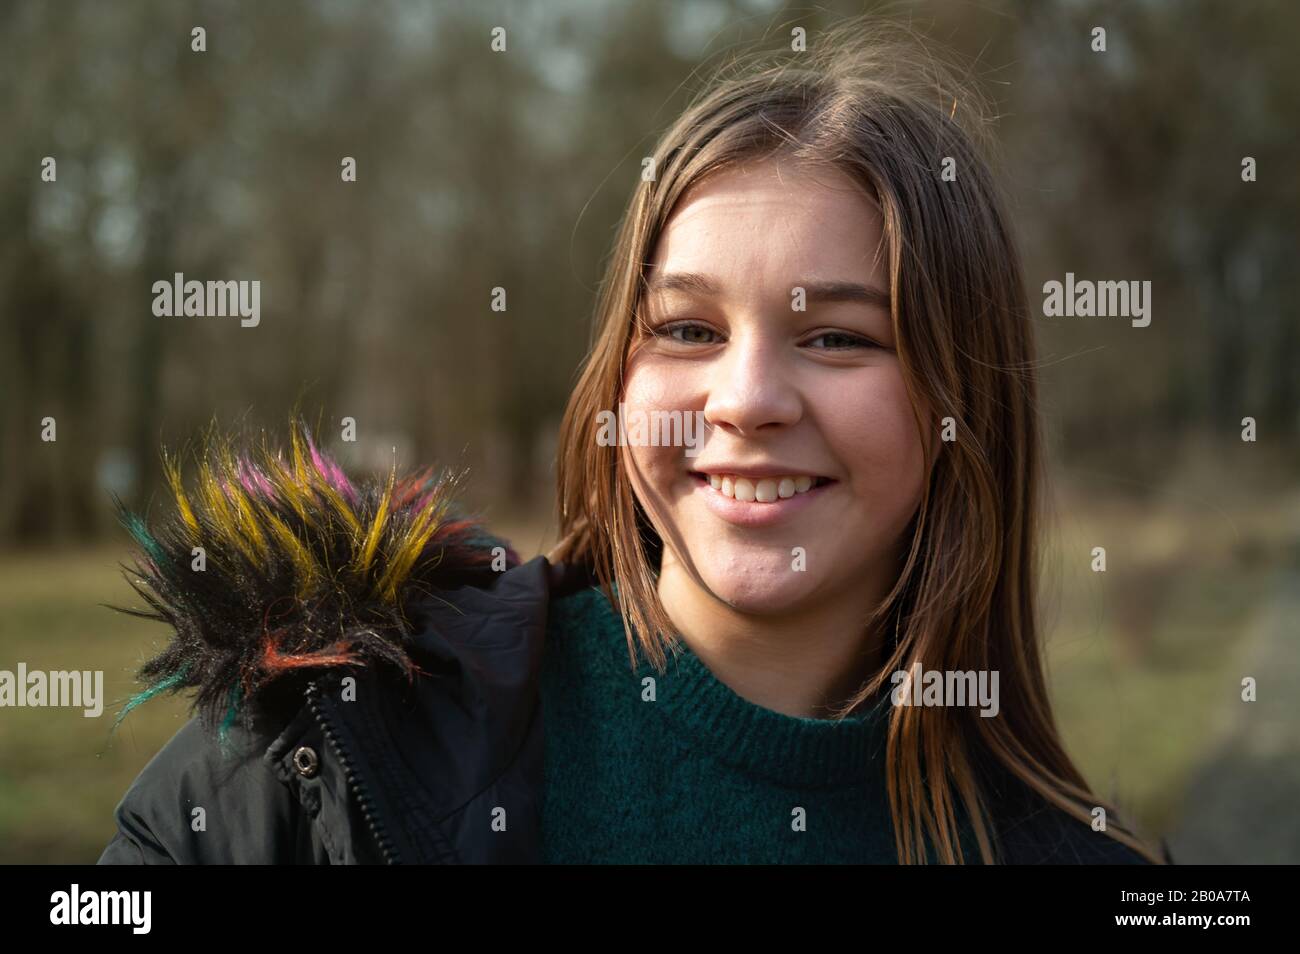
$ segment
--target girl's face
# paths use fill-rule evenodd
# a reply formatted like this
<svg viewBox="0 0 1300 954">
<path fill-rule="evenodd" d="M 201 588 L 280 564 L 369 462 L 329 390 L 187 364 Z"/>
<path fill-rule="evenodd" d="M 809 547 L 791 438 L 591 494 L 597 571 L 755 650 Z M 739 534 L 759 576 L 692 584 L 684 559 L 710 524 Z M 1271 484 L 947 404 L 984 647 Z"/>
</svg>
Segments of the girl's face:
<svg viewBox="0 0 1300 954">
<path fill-rule="evenodd" d="M 708 428 L 693 457 L 683 447 L 627 446 L 642 476 L 633 475 L 634 490 L 653 520 L 668 519 L 712 595 L 742 613 L 784 615 L 844 598 L 872 604 L 894 584 L 903 532 L 920 503 L 932 442 L 919 434 L 893 345 L 880 213 L 871 199 L 842 172 L 770 160 L 714 174 L 687 191 L 671 214 L 648 266 L 643 317 L 654 334 L 628 359 L 623 413 L 701 412 Z M 660 584 L 689 580 L 662 529 L 665 548 Z M 661 519 L 646 503 L 648 489 L 664 509 Z"/>
</svg>

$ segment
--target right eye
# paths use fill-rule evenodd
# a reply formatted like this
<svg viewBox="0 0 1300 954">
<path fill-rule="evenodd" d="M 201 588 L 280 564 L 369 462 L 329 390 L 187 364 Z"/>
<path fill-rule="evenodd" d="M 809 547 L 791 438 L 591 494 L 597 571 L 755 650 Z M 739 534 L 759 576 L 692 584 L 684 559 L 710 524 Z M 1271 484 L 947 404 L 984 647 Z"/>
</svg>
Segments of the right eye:
<svg viewBox="0 0 1300 954">
<path fill-rule="evenodd" d="M 652 336 L 659 338 L 671 338 L 676 341 L 686 344 L 709 344 L 715 341 L 700 336 L 716 335 L 715 331 L 703 323 L 692 321 L 672 321 L 659 326 L 652 330 Z"/>
</svg>

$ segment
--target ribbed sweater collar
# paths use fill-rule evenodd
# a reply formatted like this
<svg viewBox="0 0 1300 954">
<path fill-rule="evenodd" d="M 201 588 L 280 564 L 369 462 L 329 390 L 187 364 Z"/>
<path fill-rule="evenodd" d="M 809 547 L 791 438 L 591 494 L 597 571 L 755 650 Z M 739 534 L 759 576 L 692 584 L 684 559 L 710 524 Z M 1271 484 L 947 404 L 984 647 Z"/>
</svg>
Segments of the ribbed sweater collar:
<svg viewBox="0 0 1300 954">
<path fill-rule="evenodd" d="M 666 671 L 660 676 L 638 650 L 637 682 L 649 675 L 656 678 L 656 710 L 684 742 L 754 776 L 792 786 L 822 788 L 852 784 L 882 773 L 887 725 L 890 713 L 889 686 L 879 693 L 867 711 L 841 720 L 802 718 L 779 713 L 746 700 L 721 681 L 679 637 L 677 654 L 669 653 Z M 630 662 L 621 619 L 598 589 L 591 590 L 593 621 L 607 650 L 599 655 L 623 679 L 630 677 Z"/>
</svg>

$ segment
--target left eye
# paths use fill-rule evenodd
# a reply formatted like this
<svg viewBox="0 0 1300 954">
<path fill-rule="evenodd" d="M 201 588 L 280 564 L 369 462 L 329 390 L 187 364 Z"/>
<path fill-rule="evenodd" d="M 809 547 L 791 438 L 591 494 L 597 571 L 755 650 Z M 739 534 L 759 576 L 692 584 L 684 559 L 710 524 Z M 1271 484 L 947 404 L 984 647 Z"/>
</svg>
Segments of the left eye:
<svg viewBox="0 0 1300 954">
<path fill-rule="evenodd" d="M 823 346 L 827 350 L 843 350 L 858 347 L 875 347 L 874 342 L 858 336 L 841 332 L 827 332 L 808 340 L 808 344 L 815 344 L 819 342 L 828 342 Z"/>
</svg>

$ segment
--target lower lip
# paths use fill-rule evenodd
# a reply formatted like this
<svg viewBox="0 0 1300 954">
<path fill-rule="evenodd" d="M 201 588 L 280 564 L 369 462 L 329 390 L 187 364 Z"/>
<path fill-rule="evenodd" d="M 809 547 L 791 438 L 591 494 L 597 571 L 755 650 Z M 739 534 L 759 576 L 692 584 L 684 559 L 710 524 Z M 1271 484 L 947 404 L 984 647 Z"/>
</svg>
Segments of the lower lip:
<svg viewBox="0 0 1300 954">
<path fill-rule="evenodd" d="M 830 481 L 808 491 L 767 503 L 741 501 L 725 495 L 719 490 L 713 489 L 707 477 L 691 475 L 696 484 L 695 493 L 702 496 L 703 502 L 718 517 L 736 526 L 757 528 L 774 525 L 791 518 L 805 509 L 835 486 L 835 481 Z"/>
</svg>

